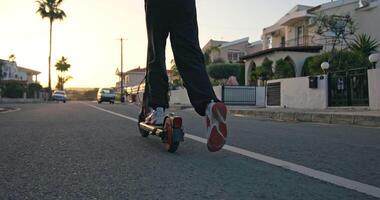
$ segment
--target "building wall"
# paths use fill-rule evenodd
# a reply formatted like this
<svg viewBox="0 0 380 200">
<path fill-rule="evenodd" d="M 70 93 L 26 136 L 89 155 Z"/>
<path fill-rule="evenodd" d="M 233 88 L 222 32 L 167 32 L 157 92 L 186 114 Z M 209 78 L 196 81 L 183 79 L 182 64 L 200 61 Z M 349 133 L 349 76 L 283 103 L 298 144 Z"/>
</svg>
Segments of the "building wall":
<svg viewBox="0 0 380 200">
<path fill-rule="evenodd" d="M 255 53 L 263 50 L 263 44 L 261 43 L 262 44 L 257 44 L 249 46 L 247 49 L 247 55 Z"/>
<path fill-rule="evenodd" d="M 339 15 L 341 16 L 350 15 L 355 23 L 357 29 L 355 34 L 364 34 L 362 33 L 368 34 L 372 37 L 380 41 L 380 26 L 374 24 L 374 19 L 380 19 L 380 1 L 377 0 L 371 3 L 369 7 L 361 8 L 359 10 L 359 5 L 358 1 L 350 0 L 341 0 L 335 2 L 334 6 L 330 8 L 324 8 L 314 13 L 318 14 L 329 15 Z M 331 49 L 331 46 L 327 45 L 323 48 L 327 51 Z M 320 39 L 317 35 L 314 41 L 319 41 Z"/>
<path fill-rule="evenodd" d="M 139 85 L 144 78 L 145 77 L 145 73 L 130 73 L 125 76 L 126 77 L 124 83 L 125 81 L 125 87 L 130 87 L 134 86 Z"/>
<path fill-rule="evenodd" d="M 380 18 L 380 1 L 376 1 L 378 2 L 372 2 L 372 6 L 368 8 L 361 9 L 357 11 L 357 16 L 356 20 L 358 28 L 358 33 L 365 33 L 370 35 L 378 41 L 380 42 L 380 26 L 373 23 L 375 19 L 379 20 Z"/>
<path fill-rule="evenodd" d="M 246 55 L 247 53 L 248 43 L 240 43 L 238 44 L 229 46 L 221 48 L 220 47 L 220 52 L 213 51 L 210 56 L 211 57 L 211 61 L 213 61 L 220 58 L 224 60 L 225 62 L 229 62 L 228 55 L 229 52 L 232 51 L 239 51 L 245 54 Z M 236 60 L 235 62 L 237 62 Z"/>
<path fill-rule="evenodd" d="M 368 70 L 368 76 L 369 94 L 369 100 L 370 108 L 374 110 L 380 110 L 380 69 L 378 68 L 379 69 L 374 69 Z"/>
<path fill-rule="evenodd" d="M 313 89 L 309 88 L 309 77 L 301 77 L 297 78 L 283 79 L 268 81 L 268 83 L 272 83 L 281 82 L 281 107 L 293 108 L 304 109 L 326 109 L 328 106 L 328 82 L 326 77 L 322 80 L 318 79 L 318 89 Z"/>
</svg>

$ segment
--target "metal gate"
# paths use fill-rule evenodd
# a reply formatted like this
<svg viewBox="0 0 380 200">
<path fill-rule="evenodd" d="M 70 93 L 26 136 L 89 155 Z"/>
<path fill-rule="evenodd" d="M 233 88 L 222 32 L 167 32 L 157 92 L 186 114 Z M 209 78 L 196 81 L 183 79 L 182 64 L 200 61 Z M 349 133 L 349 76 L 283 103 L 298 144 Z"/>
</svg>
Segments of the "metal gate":
<svg viewBox="0 0 380 200">
<path fill-rule="evenodd" d="M 256 87 L 244 86 L 223 86 L 222 89 L 222 100 L 225 104 L 230 105 L 256 105 Z"/>
<path fill-rule="evenodd" d="M 267 88 L 267 105 L 270 106 L 281 106 L 281 82 L 277 82 L 275 83 L 268 83 Z"/>
<path fill-rule="evenodd" d="M 369 106 L 368 81 L 368 76 L 366 68 L 360 68 L 358 69 L 354 69 L 342 71 L 336 71 L 329 74 L 329 106 Z"/>
</svg>

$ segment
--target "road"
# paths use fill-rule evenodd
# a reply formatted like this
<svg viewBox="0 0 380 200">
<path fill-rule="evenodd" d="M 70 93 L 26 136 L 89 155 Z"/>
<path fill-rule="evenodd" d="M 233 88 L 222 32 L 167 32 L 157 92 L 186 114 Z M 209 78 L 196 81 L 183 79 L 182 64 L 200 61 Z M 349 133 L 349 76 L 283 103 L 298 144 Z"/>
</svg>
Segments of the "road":
<svg viewBox="0 0 380 200">
<path fill-rule="evenodd" d="M 175 154 L 166 153 L 159 139 L 154 137 L 142 138 L 139 134 L 135 120 L 139 109 L 133 105 L 120 105 L 96 104 L 92 102 L 71 102 L 67 103 L 6 105 L 21 108 L 18 112 L 0 113 L 0 199 L 231 199 L 313 199 L 327 200 L 332 199 L 375 199 L 380 187 L 380 129 L 360 127 L 299 123 L 288 123 L 269 121 L 262 121 L 247 117 L 230 116 L 228 121 L 230 130 L 228 141 L 228 148 L 217 153 L 209 153 L 201 138 L 205 137 L 203 119 L 190 110 L 177 112 L 184 118 L 184 125 L 187 136 L 186 140 Z M 251 154 L 264 155 L 271 159 L 275 159 L 317 171 L 314 178 L 309 175 L 285 166 L 280 167 L 262 160 L 250 157 Z M 359 185 L 359 190 L 349 189 L 333 181 L 343 178 Z M 322 180 L 324 172 L 336 178 L 331 182 Z M 370 194 L 363 192 L 367 186 L 375 192 Z M 243 153 L 248 152 L 248 156 Z"/>
</svg>

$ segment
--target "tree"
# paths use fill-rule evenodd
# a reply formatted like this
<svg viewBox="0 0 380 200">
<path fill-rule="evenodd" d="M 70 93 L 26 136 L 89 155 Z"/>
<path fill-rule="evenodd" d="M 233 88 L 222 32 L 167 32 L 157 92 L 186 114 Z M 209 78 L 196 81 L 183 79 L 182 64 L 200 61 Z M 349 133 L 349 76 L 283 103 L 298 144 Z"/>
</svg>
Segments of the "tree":
<svg viewBox="0 0 380 200">
<path fill-rule="evenodd" d="M 242 64 L 212 64 L 208 66 L 207 70 L 210 77 L 216 80 L 228 79 L 231 76 L 239 77 Z"/>
<path fill-rule="evenodd" d="M 62 90 L 64 89 L 64 85 L 68 80 L 72 79 L 71 75 L 66 77 L 65 72 L 67 72 L 71 66 L 67 61 L 67 58 L 66 58 L 62 56 L 60 60 L 56 63 L 55 68 L 56 66 L 56 70 L 60 72 L 60 75 L 58 75 L 58 82 L 56 88 Z"/>
<path fill-rule="evenodd" d="M 316 18 L 314 25 L 317 27 L 316 34 L 320 36 L 325 45 L 330 44 L 332 47 L 331 51 L 334 53 L 339 44 L 342 50 L 345 46 L 349 46 L 348 38 L 356 33 L 356 28 L 355 23 L 350 15 L 343 16 L 337 15 L 321 15 Z"/>
<path fill-rule="evenodd" d="M 275 79 L 288 78 L 295 77 L 295 71 L 294 66 L 290 63 L 284 60 L 284 59 L 280 59 L 276 61 L 275 68 L 274 77 Z"/>
<path fill-rule="evenodd" d="M 315 75 L 319 75 L 323 73 L 321 68 L 321 64 L 329 60 L 331 66 L 329 70 L 332 71 L 337 71 L 353 69 L 358 68 L 367 68 L 371 67 L 371 63 L 369 62 L 368 57 L 361 53 L 347 50 L 344 50 L 336 53 L 338 54 L 334 56 L 332 52 L 328 52 L 308 58 L 305 62 L 303 69 L 303 75 L 306 76 Z"/>
<path fill-rule="evenodd" d="M 211 54 L 214 52 L 220 53 L 220 49 L 219 46 L 213 46 L 208 48 L 207 48 L 204 53 L 205 63 L 206 65 L 210 65 L 213 61 L 211 59 Z"/>
<path fill-rule="evenodd" d="M 16 58 L 15 54 L 11 54 L 8 59 L 9 59 L 9 62 L 15 62 Z"/>
<path fill-rule="evenodd" d="M 51 90 L 51 62 L 52 42 L 52 34 L 53 22 L 56 20 L 63 20 L 66 15 L 64 11 L 59 8 L 63 1 L 64 0 L 39 0 L 38 2 L 37 0 L 38 6 L 38 8 L 36 12 L 38 15 L 39 13 L 42 18 L 42 19 L 47 18 L 49 19 L 50 28 L 49 37 L 49 47 L 48 68 L 49 72 L 48 77 L 48 83 L 49 93 Z"/>
<path fill-rule="evenodd" d="M 273 61 L 272 61 L 267 58 L 265 58 L 261 66 L 257 67 L 255 73 L 256 71 L 256 76 L 260 79 L 264 80 L 268 80 L 272 79 L 273 75 Z"/>
<path fill-rule="evenodd" d="M 59 76 L 58 77 L 58 81 L 55 88 L 61 90 L 65 89 L 64 88 L 64 84 L 73 78 L 72 76 L 63 77 Z"/>
<path fill-rule="evenodd" d="M 170 62 L 171 67 L 169 68 L 171 69 L 173 73 L 173 77 L 178 78 L 178 79 L 173 80 L 173 83 L 174 87 L 181 86 L 183 85 L 183 81 L 180 75 L 176 64 L 174 59 L 173 58 Z"/>
<path fill-rule="evenodd" d="M 30 83 L 29 85 L 28 83 L 27 90 L 27 97 L 30 98 L 38 97 L 39 92 L 42 90 L 42 86 L 38 83 Z"/>
<path fill-rule="evenodd" d="M 355 52 L 361 53 L 367 57 L 371 55 L 373 53 L 377 52 L 377 47 L 378 49 L 380 45 L 377 40 L 373 38 L 369 35 L 365 34 L 358 34 L 360 35 L 356 35 L 354 40 L 353 41 L 350 45 L 350 49 Z"/>
</svg>

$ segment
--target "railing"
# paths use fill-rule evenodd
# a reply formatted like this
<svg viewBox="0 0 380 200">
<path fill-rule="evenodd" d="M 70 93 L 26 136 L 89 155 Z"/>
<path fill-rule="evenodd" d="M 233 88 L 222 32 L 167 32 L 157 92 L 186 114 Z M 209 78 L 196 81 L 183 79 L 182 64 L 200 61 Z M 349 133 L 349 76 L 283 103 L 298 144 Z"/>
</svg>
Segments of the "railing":
<svg viewBox="0 0 380 200">
<path fill-rule="evenodd" d="M 304 36 L 297 38 L 289 39 L 280 43 L 274 44 L 272 44 L 272 48 L 277 48 L 294 47 L 299 47 L 314 46 L 318 46 L 321 44 L 317 44 L 314 40 L 314 36 L 304 35 L 306 36 Z"/>
</svg>

